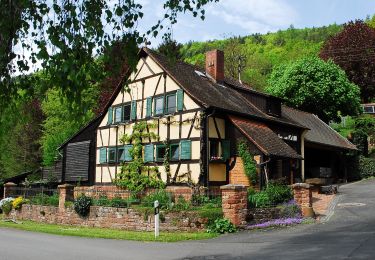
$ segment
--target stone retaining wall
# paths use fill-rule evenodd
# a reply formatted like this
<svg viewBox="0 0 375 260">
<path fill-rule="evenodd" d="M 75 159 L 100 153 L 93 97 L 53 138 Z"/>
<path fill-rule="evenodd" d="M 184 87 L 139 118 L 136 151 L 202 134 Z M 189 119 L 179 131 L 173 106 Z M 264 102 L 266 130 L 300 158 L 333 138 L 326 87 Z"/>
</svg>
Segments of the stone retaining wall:
<svg viewBox="0 0 375 260">
<path fill-rule="evenodd" d="M 248 209 L 248 221 L 255 224 L 263 223 L 274 219 L 279 219 L 281 216 L 281 208 L 250 208 L 252 209 Z"/>
<path fill-rule="evenodd" d="M 12 210 L 9 217 L 18 220 L 30 220 L 42 223 L 57 224 L 91 227 L 110 228 L 126 230 L 143 231 L 152 231 L 154 228 L 154 216 L 153 212 L 140 212 L 135 209 L 91 206 L 89 216 L 85 218 L 81 218 L 74 210 L 73 208 L 69 207 L 64 210 L 59 209 L 59 207 L 34 205 L 24 204 L 20 210 Z M 177 231 L 192 232 L 205 230 L 205 226 L 207 219 L 199 217 L 198 212 L 169 212 L 167 213 L 161 212 L 160 217 L 160 230 L 165 231 Z"/>
</svg>

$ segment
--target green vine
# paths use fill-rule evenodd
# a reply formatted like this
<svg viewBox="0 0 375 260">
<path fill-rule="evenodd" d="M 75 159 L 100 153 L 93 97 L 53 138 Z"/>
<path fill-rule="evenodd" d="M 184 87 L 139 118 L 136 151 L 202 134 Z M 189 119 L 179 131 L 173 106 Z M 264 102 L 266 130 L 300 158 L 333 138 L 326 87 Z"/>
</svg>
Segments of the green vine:
<svg viewBox="0 0 375 260">
<path fill-rule="evenodd" d="M 123 144 L 130 143 L 134 144 L 133 145 L 129 152 L 132 157 L 132 161 L 124 163 L 119 174 L 115 177 L 114 183 L 121 188 L 125 188 L 132 192 L 137 193 L 143 191 L 147 188 L 155 188 L 157 189 L 166 187 L 164 183 L 161 179 L 161 175 L 157 166 L 145 166 L 142 154 L 143 149 L 142 140 L 146 138 L 153 140 L 158 140 L 159 138 L 156 134 L 146 130 L 150 129 L 155 128 L 155 124 L 152 124 L 144 122 L 140 122 L 134 124 L 132 132 L 130 135 L 126 134 L 123 135 L 120 140 Z"/>
<path fill-rule="evenodd" d="M 256 164 L 251 153 L 249 152 L 249 148 L 246 142 L 246 141 L 241 140 L 238 144 L 237 146 L 237 150 L 238 154 L 242 159 L 244 165 L 245 173 L 252 185 L 253 185 L 257 184 L 258 180 L 258 178 L 256 168 Z"/>
<path fill-rule="evenodd" d="M 168 185 L 171 181 L 170 163 L 169 160 L 169 143 L 170 142 L 166 141 L 164 143 L 166 147 L 165 153 L 163 159 L 163 166 L 165 167 L 165 171 L 167 176 L 167 183 Z"/>
</svg>

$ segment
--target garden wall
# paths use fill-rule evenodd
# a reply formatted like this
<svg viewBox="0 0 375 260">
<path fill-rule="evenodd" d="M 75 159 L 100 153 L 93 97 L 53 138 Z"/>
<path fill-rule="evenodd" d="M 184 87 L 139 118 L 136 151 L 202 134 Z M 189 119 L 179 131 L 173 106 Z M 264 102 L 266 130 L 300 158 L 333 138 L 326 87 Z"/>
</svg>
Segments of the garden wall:
<svg viewBox="0 0 375 260">
<path fill-rule="evenodd" d="M 150 231 L 154 230 L 154 216 L 153 212 L 141 212 L 136 209 L 130 208 L 121 208 L 105 207 L 91 206 L 89 216 L 85 218 L 80 217 L 70 206 L 64 210 L 59 210 L 59 207 L 34 205 L 24 204 L 20 210 L 12 210 L 9 217 L 16 220 L 30 220 L 43 223 L 91 227 L 110 228 L 126 230 L 143 231 Z M 205 230 L 205 226 L 207 219 L 199 216 L 199 213 L 193 211 L 191 212 L 184 211 L 180 212 L 169 212 L 167 213 L 161 212 L 160 217 L 160 230 L 165 231 L 178 231 L 191 232 Z"/>
<path fill-rule="evenodd" d="M 273 207 L 269 208 L 252 208 L 248 210 L 248 218 L 247 220 L 251 223 L 257 224 L 266 222 L 272 220 L 281 218 L 281 208 Z"/>
</svg>

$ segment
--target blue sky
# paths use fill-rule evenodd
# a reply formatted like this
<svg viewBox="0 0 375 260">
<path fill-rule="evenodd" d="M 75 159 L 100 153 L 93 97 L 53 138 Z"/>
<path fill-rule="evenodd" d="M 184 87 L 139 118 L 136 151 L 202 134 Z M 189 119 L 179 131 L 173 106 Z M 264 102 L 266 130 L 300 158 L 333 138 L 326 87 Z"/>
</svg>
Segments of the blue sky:
<svg viewBox="0 0 375 260">
<path fill-rule="evenodd" d="M 193 18 L 188 15 L 181 15 L 178 20 L 178 24 L 173 27 L 173 35 L 176 40 L 183 43 L 191 40 L 196 41 L 203 41 L 222 38 L 233 35 L 248 35 L 254 33 L 265 33 L 287 28 L 292 24 L 295 28 L 316 27 L 336 23 L 340 24 L 355 19 L 364 19 L 367 15 L 371 15 L 375 14 L 375 0 L 222 0 L 218 3 L 209 4 L 206 8 L 206 19 L 203 21 L 197 18 Z M 160 18 L 163 11 L 161 4 L 163 0 L 140 0 L 144 7 L 145 18 L 139 26 L 141 30 Z M 158 43 L 161 39 L 154 39 L 152 45 Z"/>
</svg>

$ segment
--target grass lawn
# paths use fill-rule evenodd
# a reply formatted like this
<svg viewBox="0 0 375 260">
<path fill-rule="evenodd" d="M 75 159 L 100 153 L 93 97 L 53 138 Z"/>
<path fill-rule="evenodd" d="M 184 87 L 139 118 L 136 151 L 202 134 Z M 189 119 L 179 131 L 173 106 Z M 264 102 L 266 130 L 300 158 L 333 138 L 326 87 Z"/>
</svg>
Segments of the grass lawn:
<svg viewBox="0 0 375 260">
<path fill-rule="evenodd" d="M 181 232 L 160 232 L 160 236 L 155 239 L 153 232 L 149 232 L 127 231 L 111 229 L 84 227 L 69 226 L 50 224 L 44 224 L 31 221 L 22 221 L 18 224 L 11 222 L 0 220 L 0 227 L 13 228 L 29 231 L 40 232 L 59 235 L 71 236 L 75 236 L 95 238 L 115 239 L 122 240 L 150 241 L 167 242 L 172 242 L 188 240 L 210 239 L 219 236 L 216 234 L 212 234 L 204 232 L 189 233 Z M 2 219 L 1 214 L 0 219 Z"/>
</svg>

